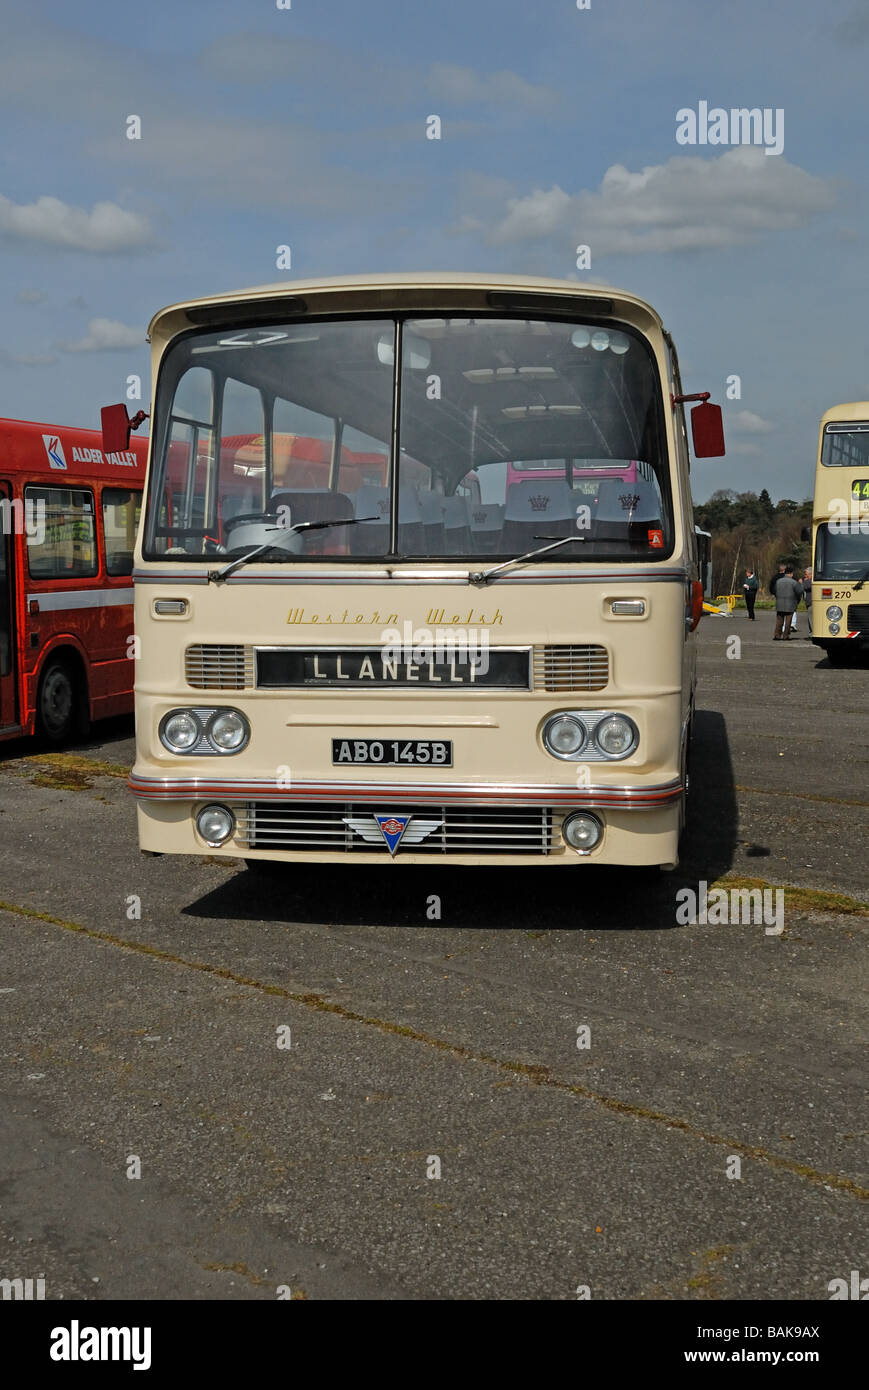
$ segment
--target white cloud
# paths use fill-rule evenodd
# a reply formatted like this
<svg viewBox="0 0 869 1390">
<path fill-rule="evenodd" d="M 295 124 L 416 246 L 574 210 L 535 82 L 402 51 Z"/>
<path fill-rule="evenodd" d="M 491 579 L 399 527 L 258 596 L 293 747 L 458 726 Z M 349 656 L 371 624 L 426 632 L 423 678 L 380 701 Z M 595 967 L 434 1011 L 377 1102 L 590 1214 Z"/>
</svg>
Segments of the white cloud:
<svg viewBox="0 0 869 1390">
<path fill-rule="evenodd" d="M 378 108 L 415 100 L 422 88 L 438 99 L 456 105 L 484 104 L 499 108 L 550 111 L 559 99 L 553 89 L 533 83 L 512 70 L 486 72 L 449 63 L 431 63 L 427 70 L 404 65 L 399 70 L 375 50 L 362 50 L 301 35 L 292 38 L 250 32 L 223 35 L 210 42 L 198 56 L 198 66 L 213 79 L 238 84 L 253 84 L 261 88 L 264 84 L 292 81 L 295 85 L 315 83 L 321 92 L 325 87 L 341 93 L 346 103 L 348 95 L 376 100 Z"/>
<path fill-rule="evenodd" d="M 95 203 L 91 211 L 69 205 L 54 197 L 44 196 L 29 204 L 16 204 L 0 194 L 0 235 L 11 239 L 48 244 L 68 249 L 99 254 L 135 251 L 151 244 L 154 237 L 146 218 L 107 201 Z"/>
<path fill-rule="evenodd" d="M 142 347 L 145 341 L 144 329 L 140 327 L 130 327 L 118 321 L 105 318 L 95 318 L 89 322 L 87 336 L 77 341 L 60 344 L 63 350 L 69 352 L 91 352 L 112 351 Z"/>
<path fill-rule="evenodd" d="M 728 428 L 733 429 L 740 433 L 757 434 L 766 434 L 772 432 L 774 425 L 755 413 L 747 410 L 742 410 L 732 414 L 728 414 L 727 420 Z"/>
<path fill-rule="evenodd" d="M 35 366 L 39 367 L 55 365 L 58 360 L 56 354 L 44 353 L 16 353 L 0 348 L 0 363 L 9 366 Z"/>
<path fill-rule="evenodd" d="M 493 73 L 482 73 L 470 68 L 436 62 L 430 66 L 427 86 L 431 94 L 437 98 L 457 105 L 486 104 L 497 106 L 500 110 L 522 108 L 527 111 L 548 111 L 557 103 L 557 95 L 549 88 L 533 84 L 515 72 L 503 69 Z"/>
<path fill-rule="evenodd" d="M 834 202 L 833 185 L 778 157 L 768 159 L 760 147 L 737 147 L 711 159 L 694 156 L 672 156 L 665 164 L 650 166 L 635 174 L 619 163 L 607 169 L 599 189 L 571 195 L 558 186 L 509 199 L 506 213 L 488 227 L 488 241 L 502 244 L 570 236 L 591 246 L 592 256 L 710 249 L 743 243 L 767 232 L 798 227 Z"/>
</svg>

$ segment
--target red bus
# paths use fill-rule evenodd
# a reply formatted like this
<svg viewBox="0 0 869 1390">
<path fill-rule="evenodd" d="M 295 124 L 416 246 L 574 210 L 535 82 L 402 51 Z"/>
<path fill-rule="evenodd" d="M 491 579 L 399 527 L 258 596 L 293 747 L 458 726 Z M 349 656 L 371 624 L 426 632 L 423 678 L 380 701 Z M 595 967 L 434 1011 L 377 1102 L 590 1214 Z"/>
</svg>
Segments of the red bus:
<svg viewBox="0 0 869 1390">
<path fill-rule="evenodd" d="M 129 655 L 133 624 L 132 561 L 145 472 L 148 439 L 134 439 L 125 453 L 104 455 L 100 432 L 0 418 L 0 740 L 40 732 L 51 742 L 60 742 L 72 732 L 86 733 L 90 720 L 132 712 L 134 664 Z"/>
</svg>

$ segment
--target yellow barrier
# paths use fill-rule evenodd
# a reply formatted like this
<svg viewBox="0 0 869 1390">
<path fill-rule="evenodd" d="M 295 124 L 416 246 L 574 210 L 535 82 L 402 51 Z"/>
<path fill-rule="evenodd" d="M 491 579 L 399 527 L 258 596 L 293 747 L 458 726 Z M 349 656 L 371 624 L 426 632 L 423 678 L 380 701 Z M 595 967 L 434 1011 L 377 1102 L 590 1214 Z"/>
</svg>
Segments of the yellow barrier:
<svg viewBox="0 0 869 1390">
<path fill-rule="evenodd" d="M 715 603 L 719 605 L 726 605 L 726 610 L 728 614 L 732 613 L 738 598 L 743 596 L 732 593 L 730 594 L 716 596 Z"/>
</svg>

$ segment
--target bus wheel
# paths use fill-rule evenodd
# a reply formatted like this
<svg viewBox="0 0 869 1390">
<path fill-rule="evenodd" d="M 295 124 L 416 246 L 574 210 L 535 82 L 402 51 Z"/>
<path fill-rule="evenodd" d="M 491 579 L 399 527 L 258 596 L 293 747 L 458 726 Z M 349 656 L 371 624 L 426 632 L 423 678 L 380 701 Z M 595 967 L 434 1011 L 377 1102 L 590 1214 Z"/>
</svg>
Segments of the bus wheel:
<svg viewBox="0 0 869 1390">
<path fill-rule="evenodd" d="M 37 714 L 40 731 L 51 743 L 61 743 L 68 737 L 76 723 L 76 689 L 73 674 L 65 660 L 49 660 L 41 678 L 37 706 Z"/>
</svg>

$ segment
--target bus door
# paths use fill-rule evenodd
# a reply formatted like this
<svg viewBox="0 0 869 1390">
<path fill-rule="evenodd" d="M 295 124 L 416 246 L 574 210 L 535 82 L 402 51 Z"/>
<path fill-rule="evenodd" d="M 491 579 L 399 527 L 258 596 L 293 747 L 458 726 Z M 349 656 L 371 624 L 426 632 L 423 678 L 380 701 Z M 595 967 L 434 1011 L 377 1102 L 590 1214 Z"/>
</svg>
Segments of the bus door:
<svg viewBox="0 0 869 1390">
<path fill-rule="evenodd" d="M 14 529 L 10 487 L 6 483 L 0 483 L 0 562 L 0 731 L 16 724 L 16 664 L 15 656 L 13 566 L 14 550 Z"/>
</svg>

